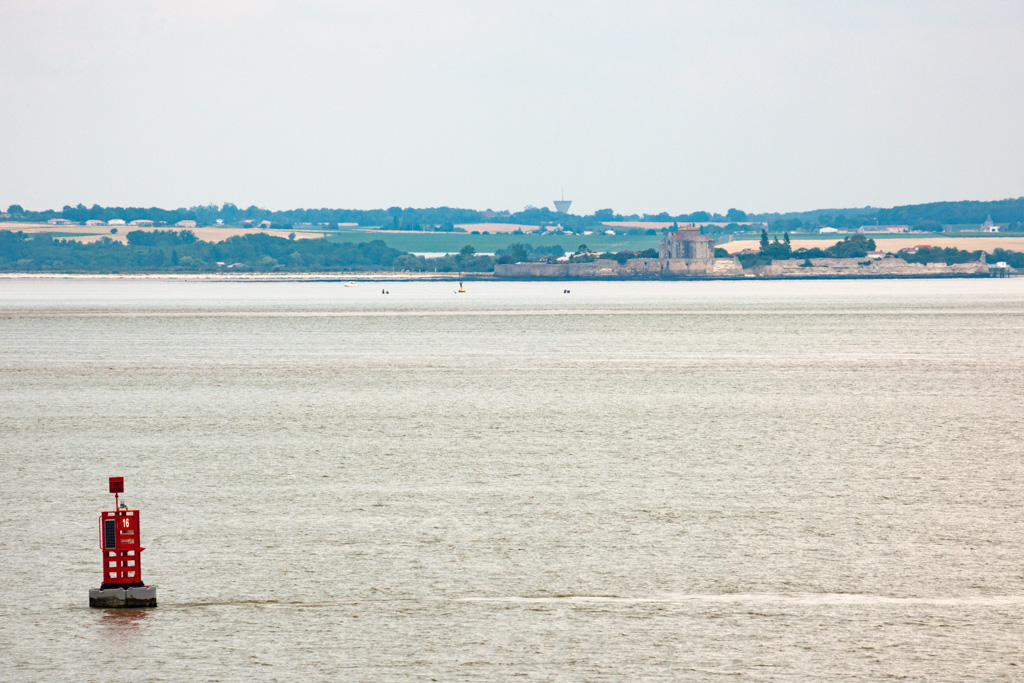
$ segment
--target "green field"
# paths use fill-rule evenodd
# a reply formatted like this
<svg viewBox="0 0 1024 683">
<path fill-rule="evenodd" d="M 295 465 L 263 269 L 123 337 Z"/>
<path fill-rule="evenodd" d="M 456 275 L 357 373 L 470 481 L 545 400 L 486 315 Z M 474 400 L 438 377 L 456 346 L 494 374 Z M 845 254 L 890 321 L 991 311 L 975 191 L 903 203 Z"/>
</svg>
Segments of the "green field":
<svg viewBox="0 0 1024 683">
<path fill-rule="evenodd" d="M 529 244 L 534 247 L 548 247 L 557 245 L 571 254 L 584 244 L 593 252 L 642 251 L 649 248 L 656 248 L 662 236 L 636 235 L 561 235 L 499 234 L 477 235 L 465 233 L 429 233 L 415 232 L 403 233 L 391 232 L 383 233 L 361 230 L 339 231 L 330 233 L 328 239 L 332 241 L 361 243 L 381 239 L 390 247 L 407 252 L 456 253 L 466 245 L 472 246 L 477 252 L 492 253 L 516 243 Z"/>
</svg>

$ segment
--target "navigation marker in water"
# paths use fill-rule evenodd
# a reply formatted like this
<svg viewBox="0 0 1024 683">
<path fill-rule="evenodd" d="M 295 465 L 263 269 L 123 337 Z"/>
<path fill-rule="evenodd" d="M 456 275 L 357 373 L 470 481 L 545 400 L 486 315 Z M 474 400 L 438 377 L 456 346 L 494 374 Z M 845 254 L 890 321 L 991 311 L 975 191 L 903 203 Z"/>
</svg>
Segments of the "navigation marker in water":
<svg viewBox="0 0 1024 683">
<path fill-rule="evenodd" d="M 156 586 L 146 586 L 142 581 L 141 566 L 141 552 L 146 549 L 141 546 L 139 509 L 129 510 L 124 503 L 119 503 L 118 495 L 124 491 L 123 477 L 109 477 L 109 492 L 115 495 L 114 510 L 102 511 L 99 518 L 99 539 L 103 560 L 103 580 L 99 589 L 90 589 L 89 594 L 89 607 L 157 607 Z"/>
</svg>

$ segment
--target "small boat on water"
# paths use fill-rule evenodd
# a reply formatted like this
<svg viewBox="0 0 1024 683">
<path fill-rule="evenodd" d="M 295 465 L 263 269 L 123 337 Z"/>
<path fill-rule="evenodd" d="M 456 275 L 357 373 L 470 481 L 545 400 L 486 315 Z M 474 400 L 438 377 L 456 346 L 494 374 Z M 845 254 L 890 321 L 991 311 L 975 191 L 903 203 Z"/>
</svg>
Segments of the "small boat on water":
<svg viewBox="0 0 1024 683">
<path fill-rule="evenodd" d="M 358 283 L 354 281 L 350 281 L 345 284 L 345 287 L 358 287 Z"/>
</svg>

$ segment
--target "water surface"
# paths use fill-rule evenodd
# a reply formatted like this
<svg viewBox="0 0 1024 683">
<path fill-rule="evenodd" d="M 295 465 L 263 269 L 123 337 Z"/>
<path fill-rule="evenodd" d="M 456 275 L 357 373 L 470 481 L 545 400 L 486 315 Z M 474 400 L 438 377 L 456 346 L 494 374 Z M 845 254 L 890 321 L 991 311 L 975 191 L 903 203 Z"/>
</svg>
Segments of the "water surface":
<svg viewBox="0 0 1024 683">
<path fill-rule="evenodd" d="M 408 679 L 715 680 L 728 673 L 755 680 L 847 679 L 986 680 L 1020 677 L 1024 601 L 1021 418 L 1024 413 L 1024 280 L 798 282 L 470 283 L 464 295 L 451 283 L 224 283 L 157 281 L 0 281 L 0 662 L 0 678 L 88 680 Z M 128 504 L 142 508 L 145 580 L 159 586 L 160 608 L 148 611 L 90 610 L 85 595 L 101 581 L 95 517 L 109 505 L 106 477 L 124 475 Z"/>
</svg>

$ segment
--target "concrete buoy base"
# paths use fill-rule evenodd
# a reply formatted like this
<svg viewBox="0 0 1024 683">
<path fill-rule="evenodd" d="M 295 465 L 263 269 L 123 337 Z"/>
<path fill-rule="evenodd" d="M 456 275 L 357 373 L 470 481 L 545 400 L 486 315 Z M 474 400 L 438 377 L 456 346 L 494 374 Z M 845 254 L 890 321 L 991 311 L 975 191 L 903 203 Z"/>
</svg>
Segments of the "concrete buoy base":
<svg viewBox="0 0 1024 683">
<path fill-rule="evenodd" d="M 126 588 L 94 589 L 89 590 L 89 601 L 90 607 L 103 608 L 124 608 L 157 607 L 156 586 L 150 586 Z"/>
</svg>

